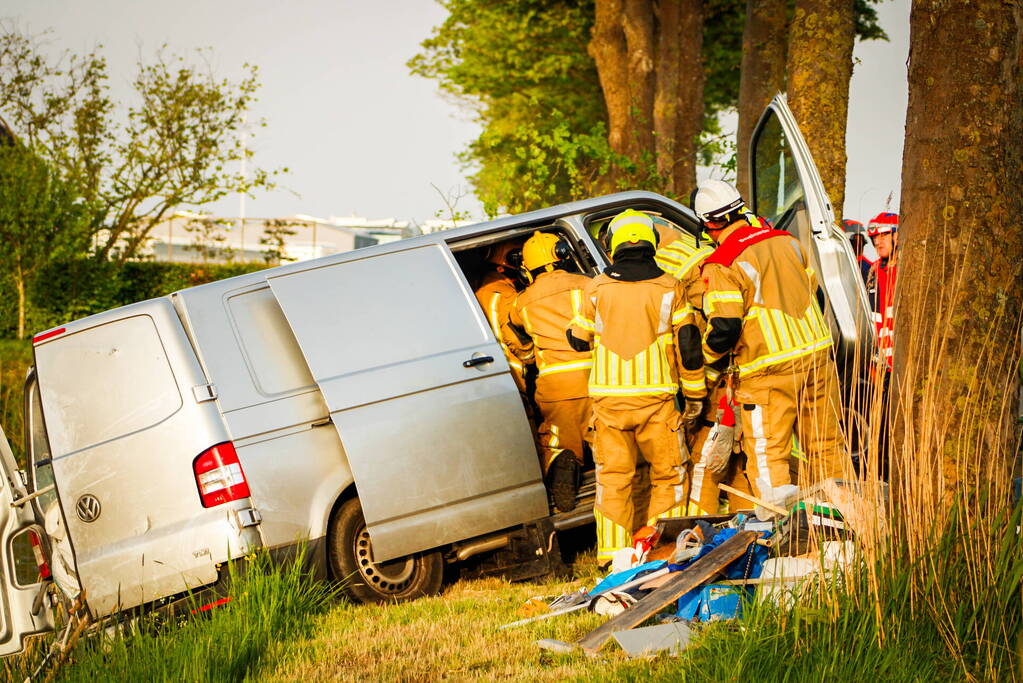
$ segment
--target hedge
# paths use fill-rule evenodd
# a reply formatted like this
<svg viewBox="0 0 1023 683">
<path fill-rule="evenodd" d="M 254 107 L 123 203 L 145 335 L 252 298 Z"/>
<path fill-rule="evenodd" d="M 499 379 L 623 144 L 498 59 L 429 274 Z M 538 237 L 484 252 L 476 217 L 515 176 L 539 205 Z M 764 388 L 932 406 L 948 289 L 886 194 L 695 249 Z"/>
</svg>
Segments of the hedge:
<svg viewBox="0 0 1023 683">
<path fill-rule="evenodd" d="M 155 262 L 129 262 L 122 264 L 81 258 L 73 260 L 54 262 L 41 271 L 28 292 L 27 335 L 69 321 L 132 303 L 165 295 L 186 288 L 267 268 L 265 263 L 202 264 Z M 9 338 L 16 336 L 17 322 L 16 302 L 10 282 L 0 282 L 0 291 L 12 293 L 0 298 L 0 337 Z"/>
</svg>

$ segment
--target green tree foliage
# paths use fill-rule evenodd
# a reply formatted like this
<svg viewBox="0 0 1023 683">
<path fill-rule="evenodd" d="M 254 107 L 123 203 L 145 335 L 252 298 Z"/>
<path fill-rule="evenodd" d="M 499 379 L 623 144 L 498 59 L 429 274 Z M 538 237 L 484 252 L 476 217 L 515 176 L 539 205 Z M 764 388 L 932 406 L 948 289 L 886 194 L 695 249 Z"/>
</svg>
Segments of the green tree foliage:
<svg viewBox="0 0 1023 683">
<path fill-rule="evenodd" d="M 144 246 L 151 230 L 173 209 L 184 206 L 201 206 L 231 193 L 273 187 L 273 174 L 258 169 L 247 179 L 234 170 L 238 161 L 250 155 L 239 135 L 258 88 L 257 68 L 250 66 L 239 81 L 215 78 L 203 51 L 194 62 L 160 51 L 150 59 L 140 59 L 133 82 L 134 98 L 130 103 L 116 103 L 109 98 L 107 63 L 101 53 L 46 55 L 39 38 L 21 33 L 7 25 L 0 24 L 0 110 L 15 133 L 46 159 L 73 185 L 91 211 L 90 219 L 98 257 L 134 258 Z"/>
<path fill-rule="evenodd" d="M 595 65 L 586 48 L 594 21 L 594 0 L 512 0 L 496 3 L 479 0 L 440 0 L 450 14 L 421 45 L 422 51 L 407 63 L 413 73 L 437 81 L 442 92 L 473 114 L 483 131 L 459 156 L 464 165 L 474 171 L 471 179 L 477 195 L 491 215 L 501 210 L 519 212 L 619 188 L 608 185 L 607 172 L 612 165 L 630 170 L 630 162 L 615 155 L 606 141 L 607 119 Z M 735 144 L 721 136 L 717 114 L 737 105 L 746 0 L 707 0 L 704 7 L 705 113 L 701 157 L 705 164 L 713 155 L 730 153 Z M 880 0 L 857 0 L 857 34 L 861 39 L 886 38 L 871 5 Z M 656 188 L 662 184 L 653 168 L 624 173 Z"/>
<path fill-rule="evenodd" d="M 40 270 L 51 260 L 86 251 L 89 241 L 88 214 L 85 204 L 80 201 L 74 187 L 60 176 L 49 163 L 21 144 L 15 142 L 0 146 L 0 261 L 0 278 L 9 283 L 14 294 L 16 324 L 15 333 L 19 339 L 25 336 L 28 304 L 27 293 L 32 287 Z"/>
<path fill-rule="evenodd" d="M 511 0 L 497 4 L 475 0 L 448 0 L 443 3 L 450 15 L 422 45 L 423 51 L 407 63 L 414 74 L 438 80 L 441 90 L 474 114 L 484 131 L 459 158 L 475 171 L 472 180 L 478 196 L 490 214 L 502 209 L 519 212 L 573 196 L 592 174 L 593 165 L 611 153 L 604 140 L 606 119 L 595 66 L 585 50 L 593 20 L 593 0 Z"/>
</svg>

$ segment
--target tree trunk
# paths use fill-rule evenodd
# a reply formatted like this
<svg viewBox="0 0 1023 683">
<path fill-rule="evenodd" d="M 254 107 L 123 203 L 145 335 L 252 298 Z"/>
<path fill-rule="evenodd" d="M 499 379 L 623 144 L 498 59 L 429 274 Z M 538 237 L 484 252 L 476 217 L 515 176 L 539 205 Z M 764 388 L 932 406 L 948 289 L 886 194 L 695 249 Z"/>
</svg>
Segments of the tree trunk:
<svg viewBox="0 0 1023 683">
<path fill-rule="evenodd" d="M 656 88 L 653 112 L 657 174 L 664 180 L 666 192 L 673 190 L 673 179 L 676 123 L 678 114 L 677 105 L 679 86 L 679 58 L 680 0 L 661 0 L 658 9 L 658 37 L 656 75 Z"/>
<path fill-rule="evenodd" d="M 17 294 L 17 308 L 18 312 L 17 335 L 18 340 L 25 338 L 26 317 L 25 306 L 26 308 L 25 285 L 25 281 L 23 273 L 19 266 L 13 275 Z"/>
<path fill-rule="evenodd" d="M 942 0 L 914 0 L 911 18 L 908 107 L 902 178 L 899 273 L 896 312 L 896 374 L 900 394 L 896 412 L 898 460 L 905 481 L 903 496 L 946 504 L 954 494 L 992 485 L 991 506 L 1002 507 L 1014 457 L 1014 426 L 1020 357 L 1020 321 L 1023 314 L 1023 198 L 1023 97 L 1020 90 L 1023 13 L 1018 3 L 989 0 L 953 4 Z"/>
<path fill-rule="evenodd" d="M 654 68 L 655 43 L 654 32 L 654 10 L 652 0 L 625 0 L 625 12 L 623 16 L 623 27 L 628 55 L 628 70 L 631 110 L 633 121 L 632 135 L 635 139 L 633 161 L 648 167 L 654 148 L 654 123 L 653 119 L 655 87 Z M 640 167 L 640 177 L 646 176 L 646 167 Z"/>
<path fill-rule="evenodd" d="M 621 19 L 624 9 L 624 0 L 595 0 L 595 19 L 588 51 L 595 62 L 608 116 L 608 142 L 614 152 L 632 158 L 631 142 L 635 139 L 631 134 L 630 95 L 627 48 Z"/>
<path fill-rule="evenodd" d="M 675 137 L 675 164 L 673 170 L 674 194 L 681 199 L 687 198 L 696 181 L 696 159 L 699 135 L 702 129 L 704 106 L 704 90 L 705 76 L 703 55 L 703 0 L 681 0 L 679 43 L 679 79 L 677 123 Z"/>
<path fill-rule="evenodd" d="M 795 11 L 789 32 L 788 55 L 788 102 L 816 163 L 837 219 L 842 218 L 845 190 L 846 153 L 845 149 L 849 86 L 852 70 L 852 55 L 854 39 L 854 0 L 796 0 Z"/>
<path fill-rule="evenodd" d="M 748 202 L 752 201 L 748 180 L 749 168 L 748 159 L 750 138 L 760 117 L 774 95 L 785 89 L 786 46 L 786 0 L 746 0 L 746 20 L 743 33 L 743 44 L 738 111 L 737 152 L 737 185 L 740 193 Z"/>
</svg>

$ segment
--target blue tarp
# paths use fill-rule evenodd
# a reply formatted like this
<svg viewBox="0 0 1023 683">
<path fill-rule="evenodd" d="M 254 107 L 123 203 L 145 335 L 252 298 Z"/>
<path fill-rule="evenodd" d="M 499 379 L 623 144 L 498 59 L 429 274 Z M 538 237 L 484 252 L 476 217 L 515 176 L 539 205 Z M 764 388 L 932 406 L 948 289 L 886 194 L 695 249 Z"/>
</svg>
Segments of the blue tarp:
<svg viewBox="0 0 1023 683">
<path fill-rule="evenodd" d="M 590 591 L 589 595 L 592 596 L 630 581 L 644 573 L 649 573 L 657 570 L 667 565 L 666 561 L 655 561 L 642 564 L 627 570 L 611 574 L 604 578 L 595 588 Z"/>
<path fill-rule="evenodd" d="M 694 589 L 679 598 L 677 616 L 688 620 L 698 616 L 704 621 L 716 618 L 733 618 L 739 615 L 741 607 L 741 599 L 744 593 L 751 593 L 750 587 L 732 586 L 719 586 L 712 584 Z M 723 578 L 734 580 L 759 577 L 762 572 L 764 563 L 769 556 L 769 549 L 753 543 L 742 556 L 727 566 L 723 573 Z M 737 533 L 738 529 L 725 528 L 721 530 L 706 544 L 702 547 L 699 554 L 689 562 L 679 565 L 669 565 L 672 571 L 684 569 Z M 764 532 L 757 532 L 764 538 L 770 534 Z"/>
</svg>

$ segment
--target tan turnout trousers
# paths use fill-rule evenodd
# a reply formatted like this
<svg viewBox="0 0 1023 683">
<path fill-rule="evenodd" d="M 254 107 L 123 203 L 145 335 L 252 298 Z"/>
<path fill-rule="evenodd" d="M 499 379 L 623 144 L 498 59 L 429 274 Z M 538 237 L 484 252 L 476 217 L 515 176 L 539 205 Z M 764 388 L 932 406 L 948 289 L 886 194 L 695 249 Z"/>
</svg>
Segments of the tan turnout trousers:
<svg viewBox="0 0 1023 683">
<path fill-rule="evenodd" d="M 722 492 L 718 487 L 721 482 L 745 493 L 752 493 L 745 467 L 745 460 L 742 453 L 733 455 L 727 469 L 720 473 L 708 471 L 702 455 L 702 449 L 712 429 L 712 423 L 716 420 L 719 401 L 724 392 L 723 383 L 711 391 L 707 409 L 702 417 L 704 423 L 697 429 L 691 450 L 692 465 L 692 481 L 689 505 L 687 515 L 713 515 L 721 513 L 752 509 L 754 504 L 741 497 L 731 493 L 727 494 L 728 503 L 727 508 L 723 509 L 720 502 Z M 736 411 L 737 422 L 739 417 Z"/>
<path fill-rule="evenodd" d="M 842 478 L 848 476 L 844 437 L 840 430 L 841 408 L 838 376 L 828 349 L 811 356 L 792 362 L 789 367 L 778 367 L 778 371 L 740 378 L 735 395 L 741 415 L 743 434 L 743 449 L 747 456 L 747 474 L 759 496 L 762 482 L 773 488 L 789 484 L 804 486 L 832 477 Z M 793 458 L 793 434 L 798 440 L 799 449 L 810 458 L 799 461 Z"/>
<path fill-rule="evenodd" d="M 636 529 L 661 517 L 675 517 L 684 514 L 684 433 L 674 397 L 680 388 L 694 398 L 702 398 L 706 392 L 703 367 L 687 371 L 681 364 L 676 340 L 681 327 L 693 324 L 693 312 L 681 283 L 668 275 L 632 282 L 613 279 L 605 274 L 593 279 L 585 291 L 582 308 L 570 327 L 574 337 L 592 342 L 594 365 L 590 375 L 589 391 L 594 403 L 594 457 L 596 465 L 597 493 L 595 508 L 599 563 L 609 562 L 616 551 L 632 545 L 631 535 Z M 644 509 L 636 509 L 635 502 L 648 497 L 633 490 L 634 477 L 640 457 L 649 464 L 649 497 Z"/>
<path fill-rule="evenodd" d="M 529 286 L 518 295 L 509 311 L 509 325 L 505 331 L 505 344 L 512 348 L 518 336 L 524 333 L 532 340 L 530 353 L 523 357 L 524 362 L 537 364 L 535 399 L 543 420 L 537 431 L 541 465 L 545 476 L 556 457 L 567 449 L 581 465 L 584 457 L 584 444 L 591 416 L 588 380 L 592 361 L 590 352 L 577 352 L 570 347 L 565 332 L 581 303 L 583 290 L 590 281 L 589 277 L 559 270 L 539 274 Z"/>
</svg>

